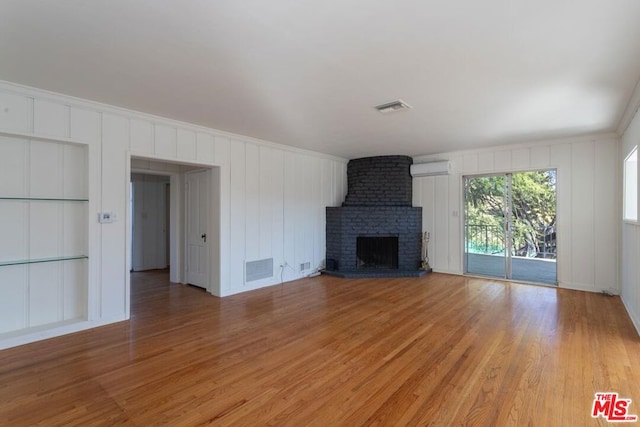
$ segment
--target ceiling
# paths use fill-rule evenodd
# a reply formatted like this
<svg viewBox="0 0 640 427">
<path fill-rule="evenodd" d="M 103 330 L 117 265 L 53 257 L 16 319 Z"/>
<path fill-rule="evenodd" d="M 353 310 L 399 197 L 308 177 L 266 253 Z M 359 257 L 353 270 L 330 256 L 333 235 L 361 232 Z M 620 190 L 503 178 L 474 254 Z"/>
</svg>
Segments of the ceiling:
<svg viewBox="0 0 640 427">
<path fill-rule="evenodd" d="M 388 154 L 423 155 L 498 144 L 615 131 L 640 77 L 640 1 L 634 0 L 397 0 L 279 0 L 275 1 L 67 0 L 56 1 L 2 0 L 0 7 L 0 79 L 93 100 L 249 136 L 347 158 Z M 384 115 L 372 107 L 398 99 L 403 100 L 414 108 Z"/>
</svg>

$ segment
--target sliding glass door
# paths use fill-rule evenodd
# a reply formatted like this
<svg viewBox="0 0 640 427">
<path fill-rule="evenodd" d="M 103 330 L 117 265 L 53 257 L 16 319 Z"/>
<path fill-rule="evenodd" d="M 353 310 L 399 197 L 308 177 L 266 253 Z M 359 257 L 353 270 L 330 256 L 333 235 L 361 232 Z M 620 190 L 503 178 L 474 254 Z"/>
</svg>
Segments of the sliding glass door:
<svg viewBox="0 0 640 427">
<path fill-rule="evenodd" d="M 485 276 L 506 277 L 506 270 L 507 266 L 505 249 L 506 241 L 506 176 L 502 175 L 495 176 L 465 177 L 465 257 L 467 273 Z"/>
<path fill-rule="evenodd" d="M 480 176 L 464 177 L 465 210 L 464 227 L 464 250 L 465 272 L 469 274 L 502 278 L 528 282 L 557 284 L 556 251 L 556 170 L 551 170 Z"/>
</svg>

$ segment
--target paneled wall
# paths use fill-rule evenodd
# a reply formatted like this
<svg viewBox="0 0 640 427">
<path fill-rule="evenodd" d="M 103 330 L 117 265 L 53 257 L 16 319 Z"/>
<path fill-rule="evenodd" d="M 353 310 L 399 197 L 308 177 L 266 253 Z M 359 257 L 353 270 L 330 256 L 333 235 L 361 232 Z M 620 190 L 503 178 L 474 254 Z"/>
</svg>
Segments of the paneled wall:
<svg viewBox="0 0 640 427">
<path fill-rule="evenodd" d="M 621 297 L 639 333 L 640 333 L 640 227 L 638 223 L 628 222 L 622 222 L 621 230 L 622 238 L 621 268 L 622 274 L 622 284 Z M 623 168 L 624 160 L 635 146 L 640 146 L 640 114 L 636 112 L 636 115 L 624 134 L 621 145 L 622 147 L 618 163 L 621 171 Z"/>
<path fill-rule="evenodd" d="M 342 202 L 346 188 L 346 163 L 316 156 L 288 151 L 244 141 L 235 138 L 227 139 L 216 139 L 216 154 L 226 155 L 220 164 L 229 166 L 221 168 L 223 192 L 229 192 L 229 207 L 222 206 L 221 226 L 230 230 L 231 240 L 222 240 L 221 252 L 234 255 L 229 261 L 226 295 L 250 289 L 303 277 L 323 266 L 325 255 L 325 206 L 338 206 Z M 244 262 L 274 258 L 274 277 L 261 281 L 244 283 Z M 311 269 L 301 270 L 299 265 L 309 262 Z"/>
<path fill-rule="evenodd" d="M 553 168 L 557 169 L 558 279 L 560 287 L 599 292 L 604 289 L 619 293 L 618 254 L 619 248 L 618 229 L 620 222 L 618 139 L 614 136 L 605 136 L 598 138 L 578 139 L 497 147 L 477 151 L 461 152 L 414 158 L 415 163 L 437 160 L 450 160 L 452 164 L 451 175 L 414 178 L 414 206 L 423 206 L 423 229 L 431 233 L 429 248 L 430 262 L 435 271 L 463 274 L 463 211 L 462 176 L 469 175 L 522 171 Z"/>
<path fill-rule="evenodd" d="M 128 318 L 127 216 L 130 161 L 131 156 L 212 168 L 216 170 L 212 191 L 215 201 L 215 223 L 219 223 L 219 253 L 212 251 L 212 269 L 217 275 L 212 293 L 222 296 L 303 277 L 323 265 L 325 249 L 324 211 L 326 206 L 338 206 L 344 198 L 346 189 L 346 160 L 240 136 L 5 82 L 0 82 L 0 134 L 6 137 L 28 138 L 50 142 L 79 144 L 87 146 L 88 206 L 86 217 L 88 224 L 88 282 L 85 287 L 87 295 L 84 320 L 69 326 L 26 332 L 21 336 L 0 336 L 0 348 Z M 244 283 L 244 262 L 264 258 L 274 258 L 274 276 L 259 282 Z M 114 212 L 118 219 L 114 223 L 98 224 L 97 212 Z M 312 267 L 301 272 L 300 264 L 308 262 Z"/>
</svg>

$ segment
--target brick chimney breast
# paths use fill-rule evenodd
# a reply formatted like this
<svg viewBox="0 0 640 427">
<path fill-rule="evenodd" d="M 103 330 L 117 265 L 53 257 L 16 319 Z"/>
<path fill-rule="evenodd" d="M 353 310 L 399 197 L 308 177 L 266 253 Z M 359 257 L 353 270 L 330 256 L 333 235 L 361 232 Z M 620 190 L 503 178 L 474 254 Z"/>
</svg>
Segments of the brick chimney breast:
<svg viewBox="0 0 640 427">
<path fill-rule="evenodd" d="M 413 162 L 411 157 L 398 155 L 371 157 L 350 160 L 347 167 L 348 181 L 348 192 L 342 207 L 326 207 L 326 272 L 343 277 L 381 277 L 418 276 L 424 273 L 419 268 L 421 259 L 422 207 L 412 207 L 412 178 L 410 174 L 410 167 Z M 383 267 L 377 268 L 371 265 L 378 257 L 374 254 L 368 253 L 364 260 L 357 252 L 359 238 L 374 238 L 373 245 L 359 245 L 376 248 L 375 237 L 380 237 L 380 243 L 397 238 L 397 256 L 392 257 L 397 266 L 389 269 L 388 262 L 382 262 Z M 381 258 L 388 257 L 382 253 Z"/>
</svg>

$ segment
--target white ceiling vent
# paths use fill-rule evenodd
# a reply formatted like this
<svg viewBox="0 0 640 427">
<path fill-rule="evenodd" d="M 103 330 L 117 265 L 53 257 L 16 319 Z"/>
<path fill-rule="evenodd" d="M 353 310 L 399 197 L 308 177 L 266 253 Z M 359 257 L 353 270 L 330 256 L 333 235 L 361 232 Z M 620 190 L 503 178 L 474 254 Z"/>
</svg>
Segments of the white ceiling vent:
<svg viewBox="0 0 640 427">
<path fill-rule="evenodd" d="M 373 107 L 382 113 L 386 113 L 404 110 L 413 108 L 401 100 L 397 100 L 392 102 L 380 105 Z"/>
</svg>

